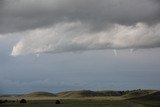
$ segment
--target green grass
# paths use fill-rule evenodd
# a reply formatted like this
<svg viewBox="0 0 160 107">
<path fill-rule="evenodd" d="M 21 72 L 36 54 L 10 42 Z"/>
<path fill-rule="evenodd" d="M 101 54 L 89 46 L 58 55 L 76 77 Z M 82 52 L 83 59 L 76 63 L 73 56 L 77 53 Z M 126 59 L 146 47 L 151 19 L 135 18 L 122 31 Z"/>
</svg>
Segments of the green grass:
<svg viewBox="0 0 160 107">
<path fill-rule="evenodd" d="M 94 100 L 84 99 L 86 100 L 80 99 L 82 100 L 78 99 L 64 99 L 63 101 L 62 99 L 62 104 L 56 105 L 54 100 L 40 100 L 28 101 L 27 104 L 21 104 L 18 102 L 9 102 L 5 104 L 1 104 L 0 106 L 3 107 L 144 107 L 143 105 L 134 103 L 133 102 L 125 101 L 117 101 L 101 100 Z"/>
<path fill-rule="evenodd" d="M 131 100 L 131 102 L 137 103 L 143 105 L 145 107 L 160 107 L 160 101 L 156 101 L 150 100 L 151 101 L 147 100 Z"/>
</svg>

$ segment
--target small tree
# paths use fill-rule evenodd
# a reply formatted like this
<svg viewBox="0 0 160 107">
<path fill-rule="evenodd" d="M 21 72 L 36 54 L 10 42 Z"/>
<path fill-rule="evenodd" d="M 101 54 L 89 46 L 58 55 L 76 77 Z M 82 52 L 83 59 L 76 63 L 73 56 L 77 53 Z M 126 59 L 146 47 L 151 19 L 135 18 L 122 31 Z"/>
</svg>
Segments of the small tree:
<svg viewBox="0 0 160 107">
<path fill-rule="evenodd" d="M 21 98 L 20 103 L 26 103 L 28 102 L 24 99 L 22 99 Z"/>
<path fill-rule="evenodd" d="M 60 101 L 58 100 L 56 100 L 55 104 L 60 104 Z"/>
</svg>

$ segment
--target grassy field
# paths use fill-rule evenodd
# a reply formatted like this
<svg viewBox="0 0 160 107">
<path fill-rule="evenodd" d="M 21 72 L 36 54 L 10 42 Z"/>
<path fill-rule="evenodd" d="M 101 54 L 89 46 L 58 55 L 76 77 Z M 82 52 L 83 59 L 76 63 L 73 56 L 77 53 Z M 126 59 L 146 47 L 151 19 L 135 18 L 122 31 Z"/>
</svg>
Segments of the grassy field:
<svg viewBox="0 0 160 107">
<path fill-rule="evenodd" d="M 61 102 L 61 104 L 55 104 L 55 100 L 37 100 L 27 101 L 27 103 L 25 104 L 21 104 L 18 102 L 10 102 L 3 104 L 0 105 L 2 107 L 145 107 L 141 104 L 139 104 L 128 101 L 123 101 L 121 100 L 117 101 L 101 100 L 94 100 L 84 99 L 86 100 L 80 99 L 82 100 L 78 99 L 63 99 Z"/>
<path fill-rule="evenodd" d="M 91 99 L 87 98 L 87 99 L 80 98 L 78 99 L 60 99 L 61 103 L 62 104 L 55 104 L 56 99 L 44 100 L 27 100 L 27 103 L 25 104 L 21 104 L 18 102 L 9 102 L 1 104 L 0 103 L 0 107 L 160 107 L 160 102 L 158 101 L 149 101 L 133 100 L 107 100 L 109 99 L 105 100 L 103 97 L 102 99 L 98 98 Z"/>
</svg>

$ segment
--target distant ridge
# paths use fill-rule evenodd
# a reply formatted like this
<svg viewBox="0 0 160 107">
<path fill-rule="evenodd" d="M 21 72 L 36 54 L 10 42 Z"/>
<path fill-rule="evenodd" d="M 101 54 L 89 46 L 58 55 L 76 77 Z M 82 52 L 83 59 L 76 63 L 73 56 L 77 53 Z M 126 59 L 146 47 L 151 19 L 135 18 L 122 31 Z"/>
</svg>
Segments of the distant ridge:
<svg viewBox="0 0 160 107">
<path fill-rule="evenodd" d="M 158 92 L 154 92 L 143 96 L 135 97 L 131 98 L 131 100 L 149 100 L 160 101 L 160 91 L 156 91 Z"/>
<path fill-rule="evenodd" d="M 131 100 L 137 100 L 135 99 L 140 100 L 138 99 L 143 100 L 156 100 L 160 101 L 160 91 L 158 90 L 143 90 L 139 89 L 137 90 L 132 90 L 128 91 L 130 90 L 124 91 L 114 91 L 110 90 L 98 91 L 84 90 L 74 91 L 70 91 L 62 92 L 54 94 L 53 93 L 38 91 L 40 92 L 34 92 L 26 94 L 19 95 L 15 95 L 13 96 L 15 97 L 19 97 L 23 98 L 27 97 L 31 98 L 30 97 L 42 98 L 40 97 L 44 98 L 47 97 L 68 98 L 83 98 L 87 97 L 85 98 L 100 97 L 106 97 L 110 98 L 110 97 L 126 99 Z M 12 97 L 13 95 L 3 95 L 1 96 L 0 97 Z"/>
<path fill-rule="evenodd" d="M 84 90 L 80 91 L 71 91 L 63 92 L 56 94 L 60 97 L 69 97 L 73 98 L 78 97 L 98 97 L 113 96 L 120 96 L 124 94 L 126 94 L 122 91 L 93 91 L 87 90 Z"/>
<path fill-rule="evenodd" d="M 55 97 L 56 95 L 52 93 L 46 92 L 31 92 L 33 93 L 26 94 L 23 96 L 30 97 Z"/>
<path fill-rule="evenodd" d="M 127 92 L 123 97 L 130 99 L 128 98 L 134 98 L 144 96 L 151 94 L 158 91 L 155 90 L 134 90 Z"/>
<path fill-rule="evenodd" d="M 137 89 L 139 90 L 123 91 L 106 91 L 108 90 L 104 91 L 93 91 L 87 90 L 75 91 L 71 91 L 61 92 L 56 95 L 63 98 L 72 98 L 87 97 L 101 97 L 114 96 L 118 96 L 122 97 L 126 99 L 139 98 L 143 98 L 144 100 L 144 98 L 148 99 L 152 99 L 153 96 L 153 99 L 160 99 L 160 91 L 156 90 L 143 90 Z"/>
</svg>

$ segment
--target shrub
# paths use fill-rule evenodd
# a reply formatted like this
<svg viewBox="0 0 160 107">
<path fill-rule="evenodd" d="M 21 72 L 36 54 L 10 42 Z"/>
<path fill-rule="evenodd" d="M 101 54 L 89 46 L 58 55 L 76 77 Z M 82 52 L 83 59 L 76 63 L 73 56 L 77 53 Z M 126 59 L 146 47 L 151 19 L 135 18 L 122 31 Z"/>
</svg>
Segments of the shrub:
<svg viewBox="0 0 160 107">
<path fill-rule="evenodd" d="M 28 102 L 24 99 L 22 99 L 21 98 L 20 103 L 26 103 Z"/>
<path fill-rule="evenodd" d="M 60 104 L 60 100 L 56 100 L 55 104 Z"/>
</svg>

